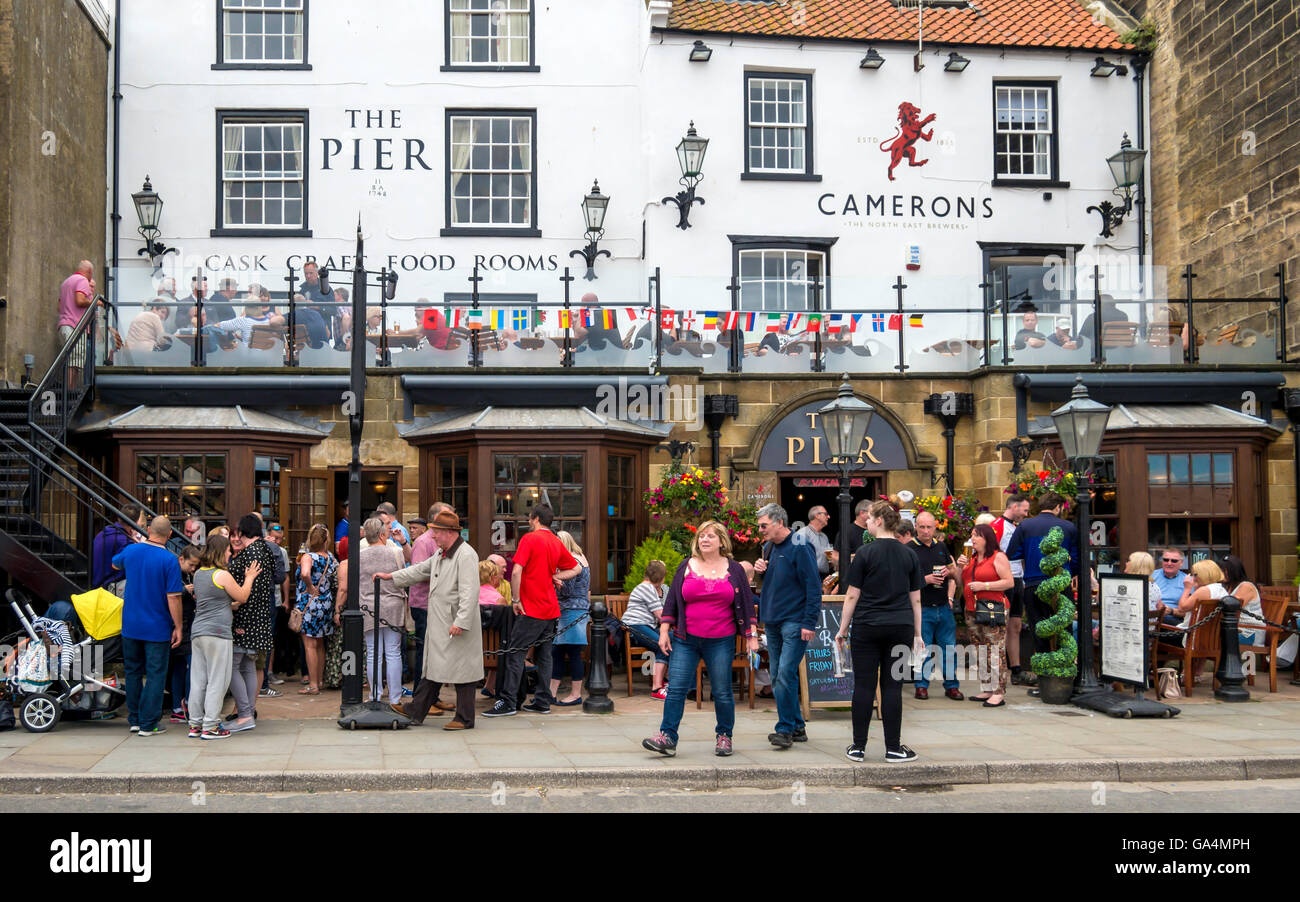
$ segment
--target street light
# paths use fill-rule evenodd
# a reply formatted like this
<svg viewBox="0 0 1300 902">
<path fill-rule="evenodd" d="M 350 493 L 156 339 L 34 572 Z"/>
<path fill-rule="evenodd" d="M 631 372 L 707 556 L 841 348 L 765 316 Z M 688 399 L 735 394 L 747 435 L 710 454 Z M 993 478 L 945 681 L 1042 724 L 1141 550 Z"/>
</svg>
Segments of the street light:
<svg viewBox="0 0 1300 902">
<path fill-rule="evenodd" d="M 948 59 L 944 65 L 945 71 L 959 73 L 965 70 L 971 61 L 956 52 L 950 52 Z"/>
<path fill-rule="evenodd" d="M 1139 185 L 1142 180 L 1146 150 L 1139 148 L 1133 148 L 1126 132 L 1122 138 L 1120 150 L 1106 159 L 1116 186 L 1112 193 L 1123 198 L 1123 206 L 1118 206 L 1108 201 L 1103 201 L 1098 205 L 1087 206 L 1086 212 L 1096 212 L 1101 215 L 1103 226 L 1100 237 L 1111 237 L 1114 229 L 1120 225 L 1125 217 L 1132 209 L 1132 188 Z"/>
<path fill-rule="evenodd" d="M 593 188 L 584 198 L 582 206 L 586 228 L 587 245 L 583 248 L 570 251 L 569 256 L 582 256 L 588 266 L 584 278 L 589 281 L 597 278 L 594 272 L 594 264 L 600 255 L 613 259 L 609 250 L 597 249 L 598 242 L 604 235 L 603 225 L 610 196 L 601 194 L 597 181 L 593 181 Z"/>
<path fill-rule="evenodd" d="M 710 139 L 699 137 L 691 120 L 686 134 L 677 145 L 676 151 L 682 176 L 680 182 L 685 188 L 675 196 L 665 197 L 661 200 L 661 204 L 674 203 L 679 209 L 679 222 L 677 227 L 683 230 L 690 227 L 688 219 L 690 209 L 694 203 L 705 204 L 704 199 L 695 195 L 695 187 L 702 177 L 702 165 Z"/>
<path fill-rule="evenodd" d="M 710 58 L 713 50 L 701 40 L 696 39 L 693 43 L 692 47 L 689 53 L 689 59 L 693 62 L 707 62 Z"/>
<path fill-rule="evenodd" d="M 170 253 L 177 253 L 177 249 L 169 247 L 157 240 L 160 233 L 159 225 L 162 213 L 163 203 L 160 197 L 153 189 L 147 175 L 142 190 L 134 193 L 132 197 L 140 224 L 138 230 L 145 241 L 145 247 L 138 250 L 138 255 L 148 255 L 155 270 L 159 265 L 158 258 Z"/>
<path fill-rule="evenodd" d="M 853 472 L 864 468 L 866 464 L 862 457 L 861 451 L 874 411 L 873 407 L 855 396 L 847 373 L 843 375 L 836 399 L 820 409 L 818 421 L 828 449 L 828 457 L 823 465 L 838 475 L 840 492 L 837 498 L 839 513 L 839 525 L 837 537 L 839 560 L 838 592 L 846 591 L 850 559 L 848 536 L 848 526 L 851 521 L 850 509 L 852 501 L 850 490 Z"/>
<path fill-rule="evenodd" d="M 862 59 L 859 64 L 861 69 L 877 70 L 882 66 L 885 60 L 873 47 L 868 49 L 867 53 Z"/>
<path fill-rule="evenodd" d="M 1081 474 L 1085 468 L 1090 469 L 1099 452 L 1111 408 L 1089 398 L 1082 376 L 1077 376 L 1070 401 L 1052 412 L 1051 416 L 1066 456 L 1075 472 Z M 1091 561 L 1089 528 L 1090 510 L 1090 495 L 1086 482 L 1080 477 L 1076 488 L 1078 547 L 1078 618 L 1079 680 L 1076 695 L 1081 696 L 1102 690 L 1093 671 Z"/>
</svg>

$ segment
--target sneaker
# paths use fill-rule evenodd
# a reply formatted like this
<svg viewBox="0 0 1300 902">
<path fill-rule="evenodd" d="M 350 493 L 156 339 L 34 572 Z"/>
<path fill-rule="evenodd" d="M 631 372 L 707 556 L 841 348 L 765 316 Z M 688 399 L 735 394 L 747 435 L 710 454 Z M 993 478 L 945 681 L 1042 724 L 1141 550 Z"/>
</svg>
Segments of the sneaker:
<svg viewBox="0 0 1300 902">
<path fill-rule="evenodd" d="M 138 733 L 140 729 L 138 725 L 131 725 L 129 728 L 129 733 Z"/>
<path fill-rule="evenodd" d="M 230 733 L 251 730 L 256 727 L 256 719 L 242 724 L 237 721 L 230 721 L 224 729 Z"/>
<path fill-rule="evenodd" d="M 203 740 L 217 740 L 229 738 L 232 732 L 218 725 L 216 728 L 203 731 L 200 738 Z"/>
<path fill-rule="evenodd" d="M 731 756 L 733 752 L 732 747 L 732 740 L 729 736 L 718 734 L 715 743 L 715 755 L 721 757 Z"/>
<path fill-rule="evenodd" d="M 138 731 L 138 735 L 142 737 L 156 736 L 166 732 L 166 728 L 159 723 L 152 728 L 148 729 L 140 728 Z"/>
<path fill-rule="evenodd" d="M 658 700 L 665 700 L 667 696 L 666 686 L 651 692 L 651 697 Z"/>
<path fill-rule="evenodd" d="M 904 745 L 900 745 L 898 749 L 886 751 L 885 760 L 894 762 L 909 761 L 916 759 L 918 756 L 916 752 Z"/>
<path fill-rule="evenodd" d="M 534 700 L 522 706 L 522 710 L 530 713 L 543 714 L 550 714 L 550 705 L 540 705 L 534 698 Z"/>
<path fill-rule="evenodd" d="M 792 733 L 775 732 L 768 735 L 768 741 L 775 747 L 782 750 L 790 748 L 793 742 Z"/>
<path fill-rule="evenodd" d="M 188 730 L 187 738 L 200 738 L 202 733 L 201 725 L 197 724 L 190 724 Z"/>
<path fill-rule="evenodd" d="M 516 708 L 508 703 L 503 699 L 498 699 L 492 707 L 486 711 L 480 716 L 490 717 L 513 716 L 517 714 Z"/>
<path fill-rule="evenodd" d="M 271 685 L 282 685 L 286 681 L 273 675 L 269 677 L 267 682 Z"/>
<path fill-rule="evenodd" d="M 258 693 L 258 697 L 265 698 L 274 698 L 283 696 L 281 692 L 269 686 L 267 686 Z"/>
<path fill-rule="evenodd" d="M 676 750 L 676 743 L 669 739 L 665 733 L 660 730 L 654 737 L 643 740 L 642 744 L 645 749 L 656 752 L 667 757 L 675 756 Z"/>
<path fill-rule="evenodd" d="M 846 748 L 845 754 L 847 759 L 857 763 L 865 762 L 865 749 L 862 747 L 851 745 Z"/>
<path fill-rule="evenodd" d="M 802 728 L 796 729 L 791 735 L 792 742 L 807 742 L 808 740 L 806 729 Z"/>
<path fill-rule="evenodd" d="M 170 722 L 176 724 L 181 724 L 188 723 L 187 716 L 183 710 L 173 710 L 170 715 Z"/>
<path fill-rule="evenodd" d="M 408 698 L 413 697 L 414 694 L 412 690 L 404 686 L 403 685 L 401 692 L 401 696 L 404 698 Z"/>
</svg>

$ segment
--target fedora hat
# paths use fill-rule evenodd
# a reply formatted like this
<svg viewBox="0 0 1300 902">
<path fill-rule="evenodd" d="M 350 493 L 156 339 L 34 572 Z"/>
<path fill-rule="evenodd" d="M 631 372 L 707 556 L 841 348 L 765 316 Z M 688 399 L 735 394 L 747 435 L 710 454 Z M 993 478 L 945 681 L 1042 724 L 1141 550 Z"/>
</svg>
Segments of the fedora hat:
<svg viewBox="0 0 1300 902">
<path fill-rule="evenodd" d="M 461 528 L 458 516 L 452 510 L 442 510 L 437 514 L 429 524 L 430 528 L 435 529 L 446 529 L 458 532 Z"/>
</svg>

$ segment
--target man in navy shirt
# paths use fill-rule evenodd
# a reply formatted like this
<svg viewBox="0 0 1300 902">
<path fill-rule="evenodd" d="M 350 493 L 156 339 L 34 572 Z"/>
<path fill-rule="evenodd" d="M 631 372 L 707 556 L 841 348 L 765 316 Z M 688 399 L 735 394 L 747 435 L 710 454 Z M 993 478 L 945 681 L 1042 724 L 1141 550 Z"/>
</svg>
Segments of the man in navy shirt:
<svg viewBox="0 0 1300 902">
<path fill-rule="evenodd" d="M 181 643 L 183 618 L 181 597 L 184 585 L 177 557 L 164 547 L 173 530 L 166 516 L 158 516 L 149 524 L 147 541 L 126 546 L 113 559 L 113 566 L 125 572 L 126 585 L 122 616 L 122 633 L 128 717 L 131 731 L 147 737 L 165 732 L 160 724 L 163 696 L 170 651 Z"/>
<path fill-rule="evenodd" d="M 1040 621 L 1053 616 L 1055 610 L 1036 596 L 1037 587 L 1046 579 L 1041 569 L 1042 556 L 1040 545 L 1052 528 L 1059 527 L 1063 533 L 1062 547 L 1070 556 L 1065 568 L 1071 577 L 1078 575 L 1079 539 L 1075 525 L 1061 518 L 1060 514 L 1065 504 L 1064 498 L 1055 492 L 1048 492 L 1040 498 L 1040 514 L 1023 520 L 1013 535 L 1007 550 L 1009 561 L 1024 561 L 1024 608 L 1031 630 Z M 1039 637 L 1034 629 L 1035 652 L 1047 652 L 1051 650 L 1050 639 Z"/>
<path fill-rule="evenodd" d="M 768 735 L 769 742 L 778 749 L 788 749 L 794 741 L 807 742 L 805 723 L 800 710 L 798 668 L 819 619 L 822 593 L 817 563 L 812 546 L 796 540 L 788 525 L 788 513 L 774 502 L 758 510 L 757 523 L 764 542 L 762 557 L 754 566 L 756 572 L 763 574 L 763 585 L 760 600 L 760 619 L 765 625 L 769 654 L 772 687 L 778 710 L 778 721 L 774 732 Z"/>
</svg>

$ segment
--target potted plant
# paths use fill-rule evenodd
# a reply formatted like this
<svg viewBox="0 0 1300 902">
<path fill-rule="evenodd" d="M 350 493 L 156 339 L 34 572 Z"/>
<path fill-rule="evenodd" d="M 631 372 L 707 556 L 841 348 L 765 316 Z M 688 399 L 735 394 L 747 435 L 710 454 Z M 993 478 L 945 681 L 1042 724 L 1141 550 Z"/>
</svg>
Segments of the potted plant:
<svg viewBox="0 0 1300 902">
<path fill-rule="evenodd" d="M 1069 702 L 1077 672 L 1077 644 L 1070 631 L 1075 615 L 1075 606 L 1066 593 L 1072 581 L 1065 567 L 1069 555 L 1061 546 L 1063 531 L 1058 527 L 1053 527 L 1040 543 L 1041 562 L 1039 567 L 1047 578 L 1036 587 L 1036 594 L 1039 600 L 1055 609 L 1053 616 L 1039 622 L 1034 629 L 1040 638 L 1055 638 L 1055 651 L 1034 654 L 1031 659 L 1031 667 L 1038 676 L 1038 687 L 1041 700 L 1048 704 L 1065 704 Z"/>
<path fill-rule="evenodd" d="M 634 551 L 628 574 L 623 585 L 623 594 L 630 594 L 634 588 L 644 580 L 646 567 L 650 560 L 662 560 L 666 566 L 669 578 L 673 576 L 685 556 L 667 532 L 661 532 L 648 537 L 640 543 Z"/>
</svg>

